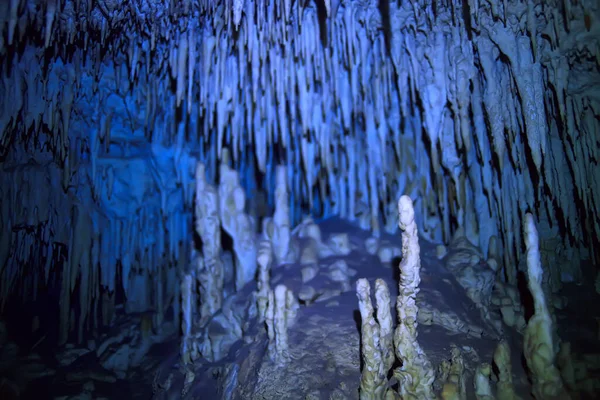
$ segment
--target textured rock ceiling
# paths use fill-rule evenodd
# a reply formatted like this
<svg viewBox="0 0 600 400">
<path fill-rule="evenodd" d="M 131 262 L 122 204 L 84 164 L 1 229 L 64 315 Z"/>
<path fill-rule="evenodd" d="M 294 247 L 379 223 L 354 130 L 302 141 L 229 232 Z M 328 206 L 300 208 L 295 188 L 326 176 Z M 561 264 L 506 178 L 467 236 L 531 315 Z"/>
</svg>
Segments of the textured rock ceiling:
<svg viewBox="0 0 600 400">
<path fill-rule="evenodd" d="M 250 0 L 223 1 L 65 0 L 34 1 L 10 0 L 0 5 L 0 191 L 2 198 L 0 253 L 0 299 L 4 306 L 12 295 L 35 296 L 40 288 L 57 286 L 54 276 L 63 275 L 61 301 L 63 326 L 69 321 L 68 296 L 80 282 L 79 300 L 84 305 L 78 320 L 107 304 L 119 278 L 132 310 L 161 307 L 176 295 L 177 270 L 185 266 L 192 229 L 193 170 L 197 159 L 205 162 L 210 179 L 217 175 L 217 164 L 227 147 L 251 204 L 260 188 L 272 203 L 275 165 L 286 164 L 293 222 L 309 211 L 318 216 L 339 214 L 374 230 L 397 230 L 396 199 L 403 193 L 414 198 L 420 233 L 430 240 L 447 242 L 458 227 L 464 227 L 469 238 L 486 252 L 491 236 L 498 237 L 507 280 L 514 283 L 522 252 L 521 221 L 528 211 L 539 221 L 541 238 L 556 240 L 551 279 L 579 275 L 579 259 L 597 261 L 600 231 L 600 139 L 600 7 L 597 1 L 423 1 L 327 0 L 322 2 Z"/>
</svg>

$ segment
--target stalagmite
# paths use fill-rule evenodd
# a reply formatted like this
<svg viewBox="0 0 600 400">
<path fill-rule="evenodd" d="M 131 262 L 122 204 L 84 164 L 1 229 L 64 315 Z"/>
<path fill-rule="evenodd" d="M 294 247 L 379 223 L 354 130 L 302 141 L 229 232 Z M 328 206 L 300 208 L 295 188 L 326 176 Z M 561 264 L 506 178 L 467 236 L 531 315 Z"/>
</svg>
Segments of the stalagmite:
<svg viewBox="0 0 600 400">
<path fill-rule="evenodd" d="M 388 349 L 382 348 L 380 323 L 375 320 L 374 311 L 371 299 L 371 294 L 369 282 L 366 279 L 362 278 L 357 281 L 356 288 L 361 318 L 361 353 L 364 364 L 363 365 L 360 384 L 360 400 L 370 400 L 383 399 L 386 393 L 388 383 L 386 377 L 388 369 L 386 369 L 388 362 L 387 357 L 382 353 Z M 385 308 L 387 305 L 378 303 L 378 308 Z M 383 329 L 385 330 L 391 330 L 391 326 Z M 387 306 L 389 311 L 389 296 Z"/>
<path fill-rule="evenodd" d="M 497 396 L 498 400 L 520 400 L 520 397 L 515 394 L 513 383 L 512 367 L 511 360 L 510 349 L 508 342 L 504 341 L 499 342 L 496 348 L 493 356 L 494 364 L 496 365 L 498 377 L 497 388 Z"/>
<path fill-rule="evenodd" d="M 581 379 L 583 377 L 581 371 L 576 371 L 575 363 L 572 356 L 571 349 L 571 344 L 568 342 L 562 342 L 556 359 L 557 367 L 559 368 L 562 379 L 569 391 L 574 392 L 577 390 L 577 378 Z"/>
<path fill-rule="evenodd" d="M 474 381 L 473 383 L 477 400 L 495 400 L 492 390 L 490 383 L 490 377 L 492 370 L 491 364 L 484 363 L 477 366 L 474 376 Z"/>
<path fill-rule="evenodd" d="M 389 289 L 386 283 L 383 279 L 377 279 L 375 282 L 375 296 L 377 307 L 376 314 L 379 327 L 379 345 L 382 355 L 383 368 L 386 373 L 392 368 L 395 360 L 395 355 L 393 345 L 393 322 L 390 310 L 391 310 L 391 305 Z"/>
<path fill-rule="evenodd" d="M 258 280 L 257 303 L 259 323 L 260 322 L 264 321 L 266 314 L 268 301 L 269 297 L 268 297 L 270 290 L 270 270 L 272 262 L 272 251 L 271 242 L 264 240 L 260 242 L 257 256 L 258 272 Z"/>
<path fill-rule="evenodd" d="M 256 271 L 256 248 L 252 222 L 250 218 L 245 212 L 245 207 L 246 199 L 245 194 L 239 183 L 239 177 L 238 173 L 227 165 L 228 152 L 224 152 L 224 157 L 220 167 L 220 174 L 219 195 L 220 205 L 219 210 L 223 229 L 230 235 L 233 240 L 234 251 L 236 258 L 236 290 L 240 290 L 243 286 L 254 278 Z"/>
<path fill-rule="evenodd" d="M 236 236 L 234 240 L 234 250 L 236 257 L 236 289 L 239 290 L 247 283 L 254 279 L 256 271 L 256 256 L 257 252 L 255 242 L 255 237 L 252 224 L 249 216 L 244 212 L 243 208 L 238 208 L 236 218 Z"/>
<path fill-rule="evenodd" d="M 435 376 L 432 366 L 427 356 L 417 341 L 417 316 L 418 310 L 416 302 L 416 297 L 419 291 L 420 275 L 420 251 L 417 227 L 415 221 L 413 202 L 409 197 L 404 195 L 398 200 L 399 226 L 402 231 L 402 260 L 399 266 L 400 274 L 399 293 L 397 301 L 398 324 L 394 333 L 394 345 L 397 358 L 402 362 L 402 366 L 394 369 L 394 376 L 399 380 L 399 392 L 401 396 L 415 396 L 430 399 L 434 398 L 432 386 Z"/>
<path fill-rule="evenodd" d="M 196 276 L 199 281 L 201 298 L 201 314 L 203 319 L 209 318 L 221 307 L 223 299 L 224 270 L 221 258 L 221 240 L 219 206 L 219 197 L 215 188 L 206 182 L 205 164 L 198 163 L 196 168 L 195 221 L 195 228 L 202 241 L 202 255 L 196 257 Z"/>
<path fill-rule="evenodd" d="M 533 394 L 538 399 L 567 399 L 571 398 L 566 392 L 559 372 L 555 365 L 555 360 L 557 352 L 553 338 L 553 325 L 542 287 L 542 268 L 540 259 L 538 234 L 532 214 L 525 214 L 524 230 L 526 249 L 528 280 L 528 287 L 533 297 L 535 311 L 533 316 L 529 319 L 524 335 L 524 355 L 531 373 L 533 384 Z"/>
<path fill-rule="evenodd" d="M 275 303 L 274 290 L 269 290 L 267 298 L 267 307 L 265 311 L 265 324 L 267 332 L 268 343 L 268 349 L 272 360 L 276 354 L 275 347 L 275 325 L 274 321 L 275 315 Z"/>
<path fill-rule="evenodd" d="M 464 377 L 464 362 L 459 348 L 454 347 L 451 352 L 452 356 L 448 369 L 448 375 L 442 389 L 442 398 L 445 400 L 466 400 L 466 385 Z"/>
<path fill-rule="evenodd" d="M 235 226 L 235 217 L 238 209 L 244 207 L 245 203 L 245 194 L 241 188 L 239 182 L 239 176 L 236 170 L 233 169 L 228 165 L 229 153 L 225 148 L 219 168 L 219 183 L 218 187 L 219 199 L 219 212 L 223 229 L 234 239 L 236 233 Z"/>
<path fill-rule="evenodd" d="M 292 261 L 291 244 L 291 236 L 290 217 L 288 199 L 288 195 L 286 179 L 286 170 L 284 166 L 278 166 L 276 170 L 275 208 L 275 213 L 273 219 L 273 251 L 277 265 Z"/>
<path fill-rule="evenodd" d="M 498 241 L 496 236 L 492 236 L 489 238 L 488 249 L 487 259 L 486 261 L 488 265 L 492 270 L 497 271 L 501 270 L 501 261 L 500 257 L 498 253 Z"/>
<path fill-rule="evenodd" d="M 287 327 L 290 328 L 295 324 L 298 311 L 300 306 L 297 299 L 296 295 L 294 295 L 293 291 L 288 289 L 286 292 L 286 308 L 287 312 L 286 315 L 286 319 Z"/>
<path fill-rule="evenodd" d="M 290 361 L 290 357 L 288 339 L 288 326 L 291 319 L 288 307 L 288 290 L 285 286 L 280 284 L 272 291 L 273 295 L 269 295 L 269 304 L 267 307 L 267 314 L 266 319 L 270 341 L 271 357 L 276 364 L 284 365 Z"/>
</svg>

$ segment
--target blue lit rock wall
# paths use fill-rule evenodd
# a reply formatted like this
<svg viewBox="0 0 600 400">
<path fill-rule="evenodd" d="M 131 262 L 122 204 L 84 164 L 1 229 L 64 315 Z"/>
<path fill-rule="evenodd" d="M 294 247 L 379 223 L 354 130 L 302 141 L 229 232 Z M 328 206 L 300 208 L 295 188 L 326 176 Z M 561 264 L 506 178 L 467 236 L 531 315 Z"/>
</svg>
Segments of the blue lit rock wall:
<svg viewBox="0 0 600 400">
<path fill-rule="evenodd" d="M 84 305 L 76 319 L 82 328 L 103 314 L 107 324 L 116 286 L 123 286 L 128 312 L 142 312 L 151 309 L 163 311 L 177 298 L 177 272 L 187 260 L 191 214 L 189 204 L 193 192 L 192 175 L 195 162 L 187 149 L 170 145 L 160 133 L 170 129 L 161 121 L 155 123 L 154 141 L 148 141 L 145 134 L 146 111 L 139 101 L 141 85 L 132 90 L 123 87 L 112 62 L 102 63 L 97 77 L 92 75 L 91 61 L 63 63 L 60 58 L 50 63 L 45 77 L 34 49 L 30 47 L 10 72 L 11 79 L 26 86 L 27 90 L 14 92 L 9 105 L 22 104 L 27 110 L 23 120 L 8 120 L 8 129 L 22 129 L 29 133 L 11 144 L 12 149 L 4 154 L 2 179 L 3 223 L 4 234 L 2 289 L 3 300 L 21 291 L 19 281 L 24 280 L 30 288 L 51 282 L 57 277 L 62 277 L 60 298 L 64 330 L 68 325 L 71 303 L 77 301 Z M 64 245 L 62 261 L 53 268 L 53 253 L 58 245 Z M 120 270 L 117 282 L 117 265 Z"/>
</svg>

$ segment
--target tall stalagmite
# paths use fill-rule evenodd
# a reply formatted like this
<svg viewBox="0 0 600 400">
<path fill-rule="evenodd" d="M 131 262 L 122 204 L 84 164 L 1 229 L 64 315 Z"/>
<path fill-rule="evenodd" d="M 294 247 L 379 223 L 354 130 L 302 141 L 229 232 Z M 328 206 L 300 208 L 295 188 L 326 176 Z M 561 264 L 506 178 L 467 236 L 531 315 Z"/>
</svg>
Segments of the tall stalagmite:
<svg viewBox="0 0 600 400">
<path fill-rule="evenodd" d="M 418 307 L 416 301 L 419 290 L 421 262 L 419 241 L 412 200 L 408 196 L 402 195 L 398 202 L 399 226 L 402 231 L 402 259 L 399 266 L 400 274 L 399 293 L 396 306 L 398 315 L 398 323 L 394 333 L 394 344 L 397 358 L 401 361 L 402 365 L 395 370 L 394 374 L 399 382 L 399 393 L 402 397 L 409 396 L 426 399 L 435 399 L 432 386 L 435 376 L 432 365 L 418 341 L 417 322 Z"/>
<path fill-rule="evenodd" d="M 570 399 L 555 363 L 558 350 L 557 344 L 554 339 L 554 331 L 553 324 L 541 283 L 543 274 L 539 250 L 539 239 L 533 216 L 528 213 L 525 218 L 524 226 L 528 274 L 528 286 L 534 301 L 534 313 L 527 323 L 524 334 L 524 355 L 531 374 L 533 385 L 533 393 L 536 399 Z"/>
</svg>

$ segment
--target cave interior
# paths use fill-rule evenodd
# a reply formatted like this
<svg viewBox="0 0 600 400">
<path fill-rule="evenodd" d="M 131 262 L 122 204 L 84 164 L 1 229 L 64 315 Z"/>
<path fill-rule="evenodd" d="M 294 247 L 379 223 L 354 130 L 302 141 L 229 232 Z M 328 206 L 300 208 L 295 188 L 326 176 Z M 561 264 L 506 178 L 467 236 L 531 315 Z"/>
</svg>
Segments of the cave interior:
<svg viewBox="0 0 600 400">
<path fill-rule="evenodd" d="M 2 0 L 0 6 L 0 399 L 442 399 L 446 400 L 591 399 L 600 398 L 600 307 L 600 181 L 600 2 L 590 0 Z"/>
</svg>

